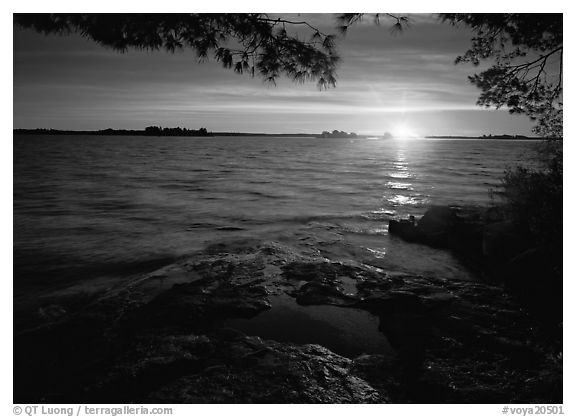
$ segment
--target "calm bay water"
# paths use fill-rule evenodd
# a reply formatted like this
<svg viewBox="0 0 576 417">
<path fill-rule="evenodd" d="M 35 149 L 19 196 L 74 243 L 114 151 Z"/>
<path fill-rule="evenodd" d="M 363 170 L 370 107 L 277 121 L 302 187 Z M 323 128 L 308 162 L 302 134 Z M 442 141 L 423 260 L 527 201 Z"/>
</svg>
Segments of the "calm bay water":
<svg viewBox="0 0 576 417">
<path fill-rule="evenodd" d="M 148 137 L 16 136 L 14 142 L 14 297 L 42 294 L 68 287 L 95 288 L 125 279 L 201 249 L 211 242 L 248 238 L 279 241 L 308 253 L 316 253 L 330 259 L 363 262 L 391 270 L 461 278 L 469 278 L 468 271 L 447 253 L 418 245 L 408 244 L 387 233 L 387 222 L 392 216 L 422 215 L 428 206 L 437 204 L 484 205 L 490 202 L 489 189 L 498 190 L 504 169 L 530 156 L 536 143 L 527 141 L 439 140 L 394 140 L 227 137 L 202 138 Z"/>
</svg>

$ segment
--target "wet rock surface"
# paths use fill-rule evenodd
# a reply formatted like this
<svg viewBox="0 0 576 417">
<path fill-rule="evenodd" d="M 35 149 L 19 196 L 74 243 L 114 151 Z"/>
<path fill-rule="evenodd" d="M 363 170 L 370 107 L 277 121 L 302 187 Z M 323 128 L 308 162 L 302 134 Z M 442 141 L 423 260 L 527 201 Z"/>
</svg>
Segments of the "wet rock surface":
<svg viewBox="0 0 576 417">
<path fill-rule="evenodd" d="M 223 243 L 108 291 L 75 311 L 62 309 L 57 299 L 48 300 L 37 325 L 17 331 L 14 342 L 15 402 L 170 403 L 385 403 L 431 402 L 436 403 L 545 403 L 562 402 L 561 349 L 550 344 L 542 330 L 501 287 L 480 283 L 398 274 L 363 265 L 340 262 L 302 254 L 274 242 L 247 242 Z M 373 352 L 347 357 L 333 351 L 337 347 L 269 339 L 245 334 L 228 326 L 230 319 L 259 317 L 274 309 L 279 298 L 302 309 L 325 305 L 344 311 L 363 310 L 378 318 L 378 327 L 394 351 Z"/>
</svg>

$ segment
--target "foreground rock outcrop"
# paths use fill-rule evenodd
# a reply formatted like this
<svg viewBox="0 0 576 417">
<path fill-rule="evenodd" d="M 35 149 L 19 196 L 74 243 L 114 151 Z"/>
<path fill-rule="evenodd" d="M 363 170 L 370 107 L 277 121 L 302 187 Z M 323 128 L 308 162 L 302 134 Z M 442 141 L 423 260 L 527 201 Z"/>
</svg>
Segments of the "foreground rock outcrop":
<svg viewBox="0 0 576 417">
<path fill-rule="evenodd" d="M 506 218 L 501 208 L 495 207 L 487 209 L 479 207 L 465 208 L 438 206 L 429 208 L 419 220 L 412 216 L 408 219 L 394 220 L 389 221 L 389 232 L 409 241 L 447 249 L 451 251 L 480 276 L 486 280 L 504 285 L 521 299 L 524 306 L 546 323 L 549 328 L 556 333 L 557 338 L 561 338 L 562 306 L 562 254 L 552 252 L 538 243 L 530 233 L 526 225 L 517 224 Z"/>
<path fill-rule="evenodd" d="M 221 244 L 111 290 L 72 311 L 57 299 L 46 300 L 42 319 L 36 325 L 15 334 L 15 403 L 56 402 L 277 403 L 400 403 L 415 402 L 454 403 L 501 402 L 541 403 L 562 402 L 562 376 L 561 351 L 548 343 L 545 334 L 519 306 L 516 300 L 496 285 L 399 274 L 359 264 L 350 264 L 304 255 L 277 243 L 249 241 Z M 257 334 L 247 335 L 230 325 L 230 319 L 250 319 L 279 307 L 277 301 L 296 306 L 330 306 L 344 311 L 363 310 L 378 318 L 378 329 L 387 339 L 393 351 L 372 352 L 346 357 L 323 345 L 266 340 Z"/>
</svg>

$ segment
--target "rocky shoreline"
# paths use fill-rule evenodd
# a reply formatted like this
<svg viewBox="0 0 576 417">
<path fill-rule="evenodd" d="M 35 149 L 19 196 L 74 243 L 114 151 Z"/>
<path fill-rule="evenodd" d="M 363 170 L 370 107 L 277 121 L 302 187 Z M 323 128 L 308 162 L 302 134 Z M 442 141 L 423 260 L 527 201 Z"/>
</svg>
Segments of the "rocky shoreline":
<svg viewBox="0 0 576 417">
<path fill-rule="evenodd" d="M 86 297 L 81 306 L 76 299 L 47 299 L 33 327 L 14 334 L 14 403 L 84 403 L 503 403 L 562 403 L 562 348 L 550 343 L 546 330 L 523 309 L 516 296 L 497 285 L 481 282 L 450 280 L 385 271 L 366 265 L 351 264 L 303 254 L 277 242 L 241 241 L 213 245 L 199 253 L 99 295 Z M 248 335 L 230 325 L 230 319 L 251 318 L 279 308 L 278 301 L 304 309 L 314 306 L 328 306 L 345 311 L 363 311 L 377 318 L 378 328 L 392 349 L 347 357 L 318 344 L 265 339 L 257 334 Z"/>
<path fill-rule="evenodd" d="M 529 225 L 519 224 L 508 218 L 503 207 L 496 206 L 488 208 L 478 207 L 457 207 L 437 206 L 431 208 L 418 220 L 413 217 L 401 220 L 391 220 L 389 224 L 389 232 L 409 241 L 449 250 L 480 277 L 485 281 L 501 285 L 520 299 L 523 306 L 556 333 L 553 337 L 561 338 L 563 315 L 562 304 L 563 292 L 562 253 L 550 247 L 544 247 L 531 235 Z"/>
</svg>

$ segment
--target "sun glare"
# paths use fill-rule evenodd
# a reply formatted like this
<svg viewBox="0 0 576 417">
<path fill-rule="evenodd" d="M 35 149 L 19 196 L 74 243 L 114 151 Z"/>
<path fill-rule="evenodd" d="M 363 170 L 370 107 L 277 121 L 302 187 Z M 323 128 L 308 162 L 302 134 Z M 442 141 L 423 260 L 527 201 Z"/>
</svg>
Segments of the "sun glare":
<svg viewBox="0 0 576 417">
<path fill-rule="evenodd" d="M 400 124 L 395 126 L 392 132 L 392 133 L 395 138 L 402 139 L 409 139 L 417 137 L 417 135 L 415 132 L 409 125 L 405 124 Z"/>
</svg>

